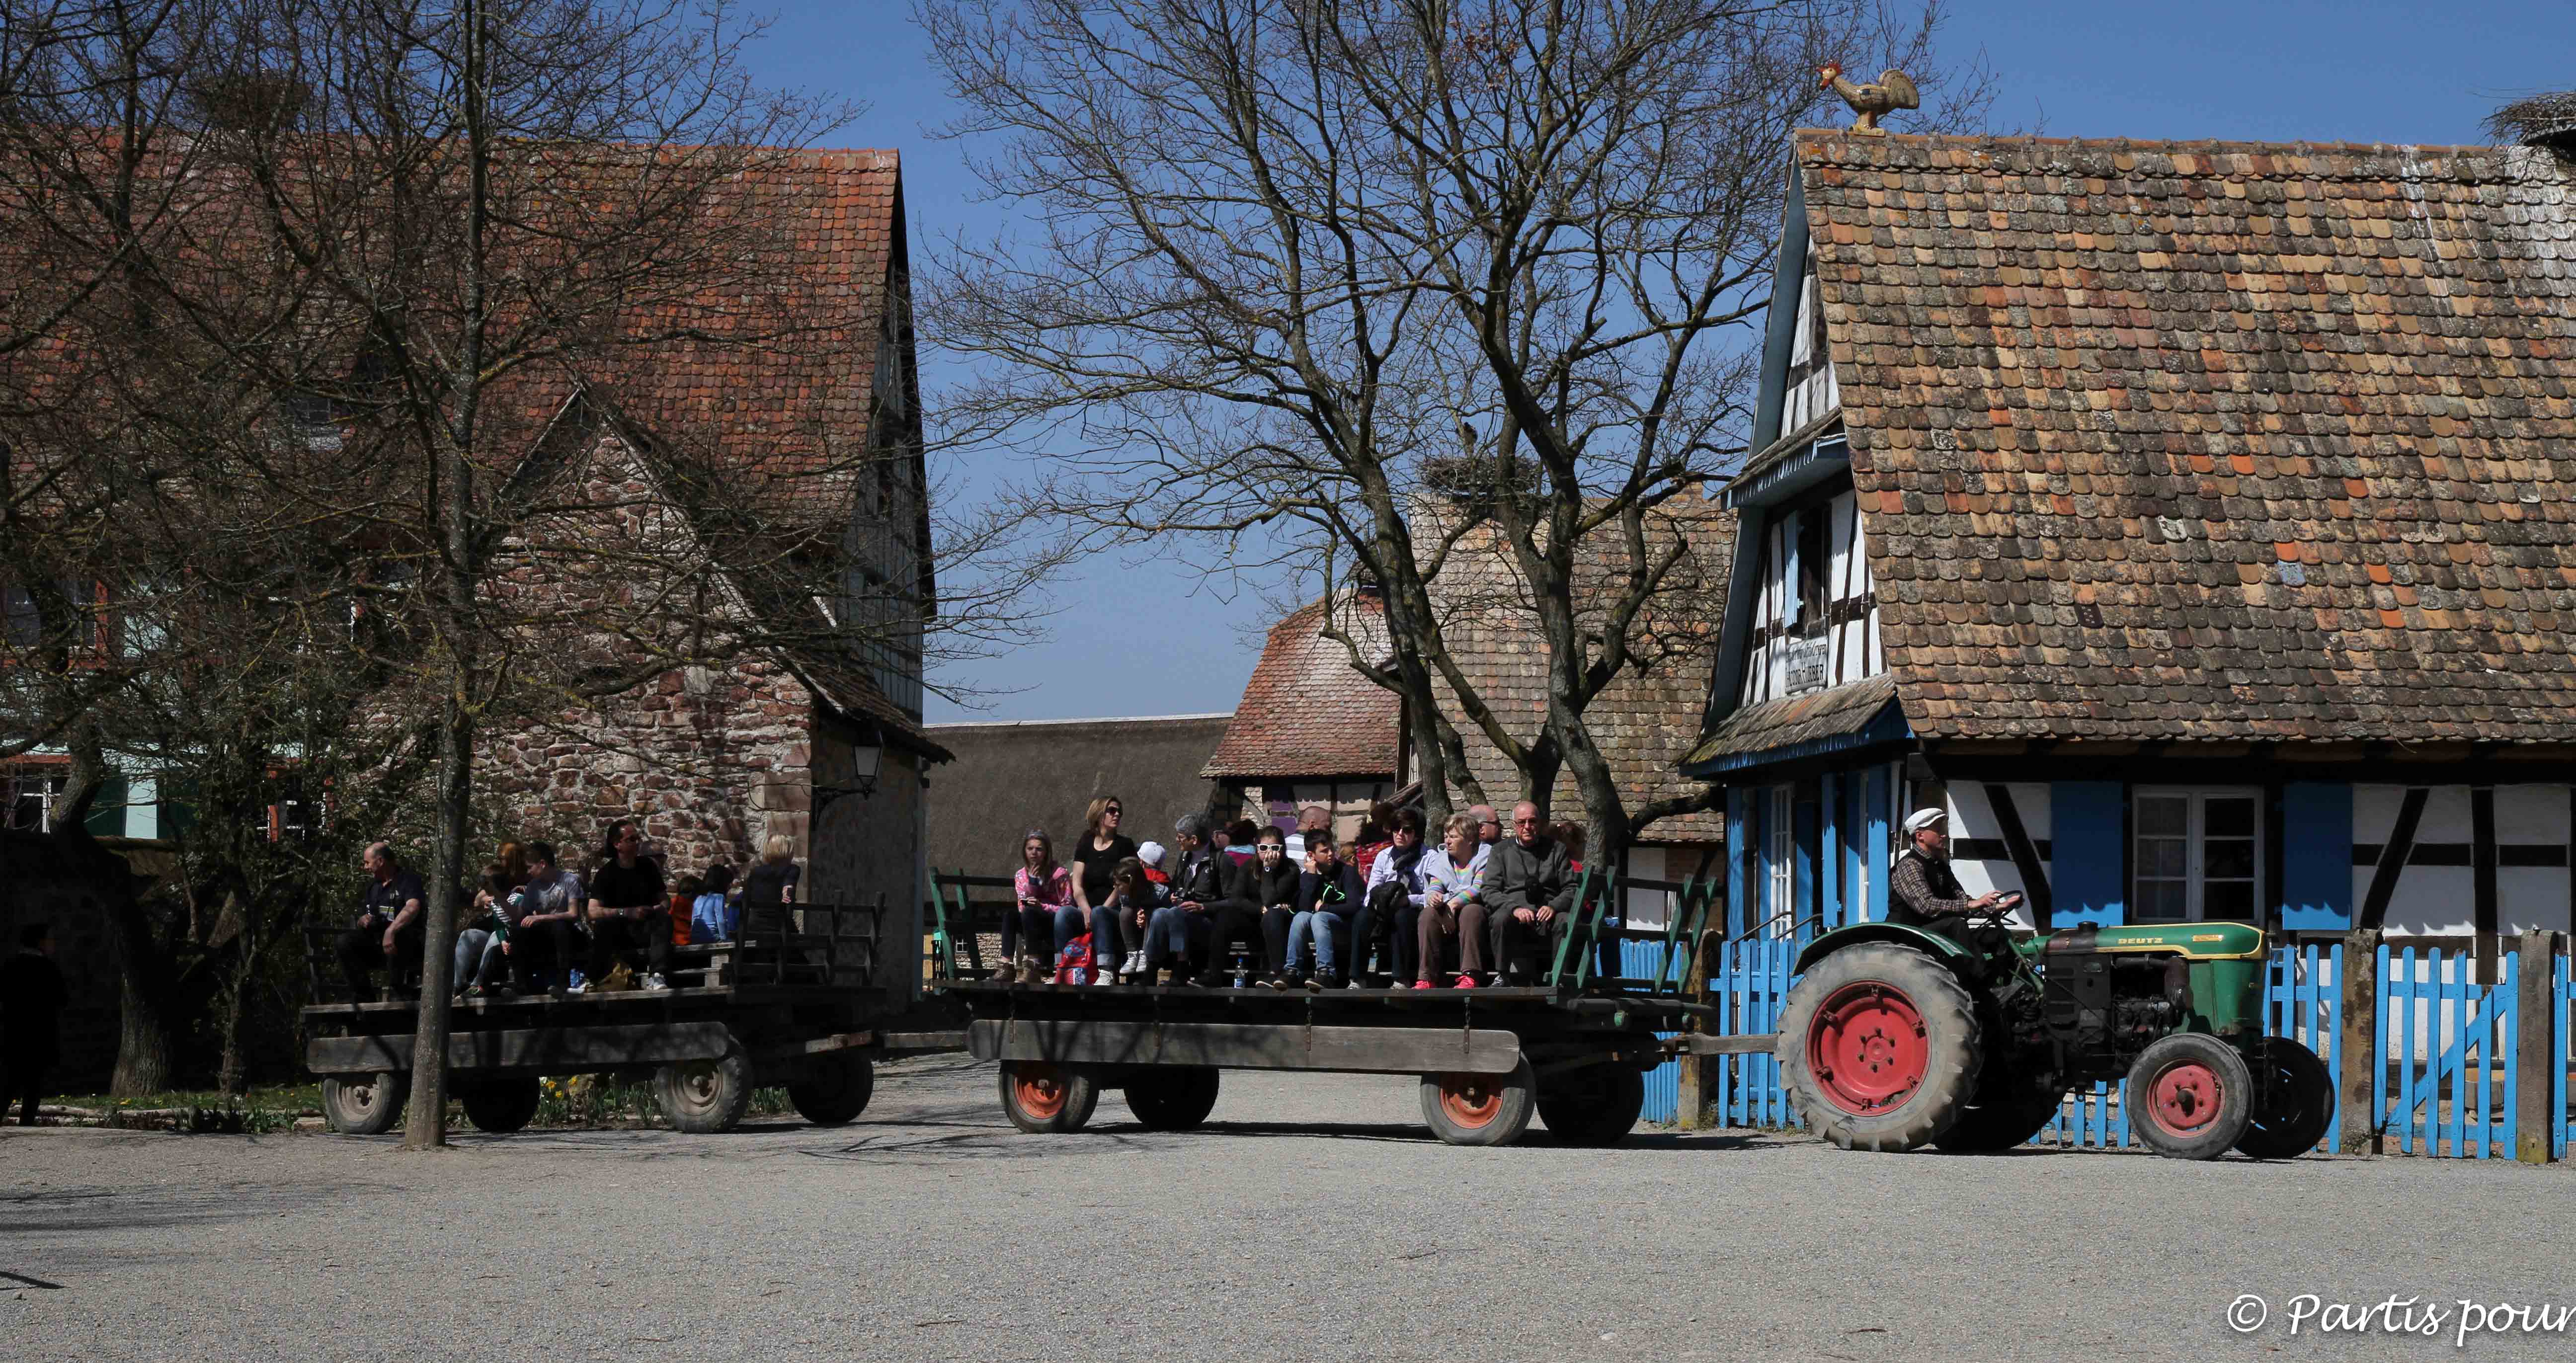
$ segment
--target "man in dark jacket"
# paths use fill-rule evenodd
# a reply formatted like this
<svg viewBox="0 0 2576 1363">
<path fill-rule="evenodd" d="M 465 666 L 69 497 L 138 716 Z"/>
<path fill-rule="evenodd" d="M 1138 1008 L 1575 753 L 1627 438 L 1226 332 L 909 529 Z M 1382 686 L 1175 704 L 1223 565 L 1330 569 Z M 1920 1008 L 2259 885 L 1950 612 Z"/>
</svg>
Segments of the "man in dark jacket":
<svg viewBox="0 0 2576 1363">
<path fill-rule="evenodd" d="M 1491 846 L 1476 903 L 1460 916 L 1462 972 L 1469 977 L 1486 972 L 1518 972 L 1520 954 L 1534 941 L 1549 962 L 1567 927 L 1575 893 L 1570 860 L 1563 846 L 1547 836 L 1535 805 L 1525 800 L 1513 808 L 1512 834 Z"/>
<path fill-rule="evenodd" d="M 1895 860 L 1889 876 L 1889 922 L 1925 928 L 1957 942 L 1983 957 L 1994 957 L 2010 950 L 2010 935 L 2001 924 L 1983 916 L 1994 908 L 2008 908 L 2021 897 L 1992 892 L 1969 898 L 1949 863 L 1944 811 L 1928 807 L 1912 814 L 1903 822 L 1907 845 Z"/>
<path fill-rule="evenodd" d="M 49 925 L 37 924 L 21 929 L 19 953 L 0 969 L 0 1074 L 5 1074 L 5 1086 L 0 1088 L 0 1120 L 12 1102 L 21 1104 L 20 1125 L 34 1126 L 46 1074 L 58 1059 L 59 1017 L 67 1001 L 67 990 L 60 971 L 52 958 L 54 943 Z"/>
<path fill-rule="evenodd" d="M 1152 911 L 1139 968 L 1146 972 L 1143 983 L 1152 983 L 1152 972 L 1168 963 L 1174 971 L 1175 982 L 1183 982 L 1208 970 L 1215 915 L 1233 899 L 1236 865 L 1212 843 L 1210 824 L 1204 815 L 1193 813 L 1182 817 L 1174 824 L 1176 850 L 1167 887 L 1169 907 Z"/>
</svg>

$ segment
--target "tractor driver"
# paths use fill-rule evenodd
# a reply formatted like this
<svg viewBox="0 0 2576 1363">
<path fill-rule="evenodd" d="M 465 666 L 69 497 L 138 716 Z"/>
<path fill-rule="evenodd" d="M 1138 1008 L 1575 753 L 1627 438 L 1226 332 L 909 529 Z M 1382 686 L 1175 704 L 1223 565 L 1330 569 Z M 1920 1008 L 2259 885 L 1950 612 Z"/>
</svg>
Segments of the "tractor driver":
<svg viewBox="0 0 2576 1363">
<path fill-rule="evenodd" d="M 2010 950 L 2010 932 L 1999 922 L 1982 914 L 2017 903 L 2021 896 L 1991 892 L 1969 899 L 1949 863 L 1945 812 L 1937 807 L 1916 810 L 1903 823 L 1907 844 L 1893 862 L 1889 883 L 1890 900 L 1889 921 L 1926 929 L 1956 941 L 1983 959 L 1997 958 Z"/>
</svg>

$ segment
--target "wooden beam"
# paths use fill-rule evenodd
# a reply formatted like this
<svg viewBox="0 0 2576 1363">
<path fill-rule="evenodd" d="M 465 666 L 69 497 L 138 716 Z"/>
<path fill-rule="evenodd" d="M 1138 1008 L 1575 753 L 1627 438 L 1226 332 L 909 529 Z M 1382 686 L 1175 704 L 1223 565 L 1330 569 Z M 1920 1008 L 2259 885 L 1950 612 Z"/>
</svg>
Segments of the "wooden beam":
<svg viewBox="0 0 2576 1363">
<path fill-rule="evenodd" d="M 533 1070 L 568 1073 L 723 1056 L 730 1042 L 729 1030 L 719 1022 L 452 1032 L 447 1041 L 447 1066 L 452 1070 Z M 346 1074 L 409 1070 L 414 1039 L 412 1033 L 315 1039 L 308 1042 L 306 1067 L 316 1074 Z"/>
<path fill-rule="evenodd" d="M 1689 1034 L 1678 1039 L 1685 1054 L 1705 1056 L 1737 1054 L 1771 1054 L 1776 1047 L 1777 1037 L 1773 1034 L 1724 1035 Z"/>
<path fill-rule="evenodd" d="M 1520 1061 L 1520 1042 L 1513 1032 L 1494 1029 L 1207 1024 L 1096 1021 L 979 1019 L 972 1024 L 969 1047 L 975 1058 L 1080 1064 L 1213 1066 L 1222 1068 L 1415 1074 L 1440 1073 L 1509 1073 Z"/>
<path fill-rule="evenodd" d="M 2337 1148 L 2346 1153 L 2377 1153 L 2380 1092 L 2384 1080 L 2377 1048 L 2379 983 L 2377 957 L 2381 934 L 2374 929 L 2361 929 L 2345 934 L 2343 959 L 2341 1136 Z"/>
<path fill-rule="evenodd" d="M 2555 961 L 2564 944 L 2564 934 L 2534 931 L 2521 934 L 2518 940 L 2518 999 L 2516 1157 L 2522 1163 L 2538 1164 L 2551 1162 L 2554 1144 L 2552 1127 L 2565 1119 L 2555 1103 L 2555 1071 L 2565 1063 L 2559 1035 L 2554 975 Z"/>
</svg>

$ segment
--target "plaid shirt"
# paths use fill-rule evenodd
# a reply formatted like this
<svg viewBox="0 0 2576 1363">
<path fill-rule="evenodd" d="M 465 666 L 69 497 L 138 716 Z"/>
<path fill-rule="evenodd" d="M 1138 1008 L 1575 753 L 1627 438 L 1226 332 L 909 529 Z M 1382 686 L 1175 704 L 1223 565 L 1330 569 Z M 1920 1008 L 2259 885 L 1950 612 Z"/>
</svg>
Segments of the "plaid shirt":
<svg viewBox="0 0 2576 1363">
<path fill-rule="evenodd" d="M 1912 916 L 1911 921 L 1919 922 L 1946 915 L 1968 914 L 1972 903 L 1945 859 L 1932 859 L 1910 847 L 1897 859 L 1889 877 L 1890 898 Z M 1891 913 L 1890 918 L 1900 922 L 1909 921 Z"/>
</svg>

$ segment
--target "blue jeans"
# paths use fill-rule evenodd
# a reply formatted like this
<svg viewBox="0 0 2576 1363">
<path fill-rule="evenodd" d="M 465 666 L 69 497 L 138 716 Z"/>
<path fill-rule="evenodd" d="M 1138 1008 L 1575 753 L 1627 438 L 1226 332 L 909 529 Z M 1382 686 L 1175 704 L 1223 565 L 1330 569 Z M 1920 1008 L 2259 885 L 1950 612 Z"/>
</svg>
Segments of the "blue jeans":
<svg viewBox="0 0 2576 1363">
<path fill-rule="evenodd" d="M 1068 905 L 1053 909 L 1055 952 L 1060 953 L 1075 937 L 1084 934 L 1086 913 L 1080 906 Z M 1094 936 L 1095 955 L 1100 951 L 1101 939 Z"/>
<path fill-rule="evenodd" d="M 460 990 L 470 985 L 486 985 L 492 982 L 487 976 L 503 968 L 506 958 L 500 944 L 488 929 L 472 928 L 459 932 L 454 953 L 451 987 Z"/>
<path fill-rule="evenodd" d="M 1089 923 L 1095 957 L 1107 962 L 1109 968 L 1117 968 L 1124 955 L 1141 944 L 1142 931 L 1128 926 L 1129 911 L 1096 905 L 1089 912 Z"/>
<path fill-rule="evenodd" d="M 1211 931 L 1210 915 L 1204 912 L 1194 913 L 1175 907 L 1165 907 L 1156 910 L 1150 915 L 1141 946 L 1149 967 L 1167 959 L 1176 961 L 1195 959 L 1203 953 Z"/>
<path fill-rule="evenodd" d="M 1311 941 L 1315 973 L 1321 976 L 1336 976 L 1338 937 L 1349 930 L 1348 920 L 1343 916 L 1319 910 L 1299 912 L 1291 920 L 1288 937 L 1286 967 L 1291 974 L 1300 969 L 1301 947 Z"/>
</svg>

